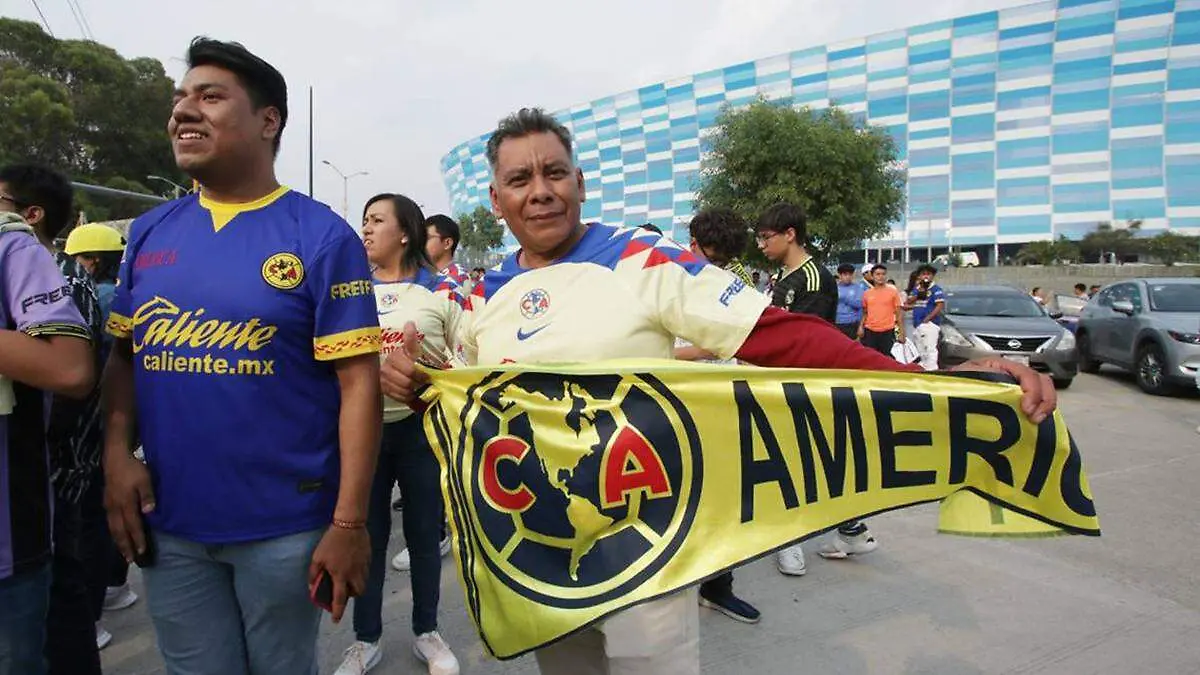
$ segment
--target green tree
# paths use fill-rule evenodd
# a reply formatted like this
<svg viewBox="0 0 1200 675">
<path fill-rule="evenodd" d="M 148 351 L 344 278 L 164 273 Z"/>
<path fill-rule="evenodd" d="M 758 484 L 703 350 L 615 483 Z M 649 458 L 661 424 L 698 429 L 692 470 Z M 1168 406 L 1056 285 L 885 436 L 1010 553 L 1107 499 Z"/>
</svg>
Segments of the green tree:
<svg viewBox="0 0 1200 675">
<path fill-rule="evenodd" d="M 137 183 L 150 174 L 164 175 L 182 183 L 187 179 L 175 167 L 165 126 L 174 85 L 158 61 L 147 58 L 127 60 L 110 48 L 92 41 L 58 40 L 45 33 L 38 24 L 0 17 L 0 164 L 29 161 L 45 164 L 68 174 L 73 180 L 112 187 L 133 183 L 133 191 L 147 191 Z M 80 206 L 91 214 L 111 211 L 113 216 L 130 211 L 143 212 L 150 203 L 109 203 L 108 198 L 79 194 Z"/>
<path fill-rule="evenodd" d="M 717 128 L 708 141 L 712 148 L 705 158 L 696 199 L 696 209 L 717 206 L 729 207 L 752 223 L 769 207 L 783 201 L 799 204 L 807 212 L 812 254 L 825 260 L 837 252 L 858 247 L 861 241 L 888 233 L 891 222 L 897 222 L 903 213 L 905 174 L 897 165 L 898 149 L 894 140 L 883 128 L 859 126 L 851 115 L 835 107 L 818 112 L 760 100 L 743 109 L 725 108 L 717 121 Z M 752 246 L 748 258 L 762 260 L 756 246 Z"/>
<path fill-rule="evenodd" d="M 1196 260 L 1200 255 L 1200 237 L 1184 235 L 1169 231 L 1165 231 L 1145 240 L 1145 251 L 1163 264 L 1171 266 L 1179 262 L 1185 262 Z"/>
<path fill-rule="evenodd" d="M 1053 240 L 1031 242 L 1023 246 L 1017 254 L 1017 261 L 1026 264 L 1040 264 L 1045 265 L 1060 264 L 1079 259 L 1079 246 L 1061 234 L 1057 239 Z"/>
<path fill-rule="evenodd" d="M 1142 221 L 1134 219 L 1127 221 L 1124 227 L 1114 227 L 1112 223 L 1104 222 L 1098 224 L 1096 229 L 1084 236 L 1080 241 L 1079 246 L 1082 253 L 1090 258 L 1094 258 L 1102 262 L 1108 254 L 1115 254 L 1120 260 L 1135 255 L 1143 249 L 1142 241 L 1136 237 L 1142 226 Z"/>
<path fill-rule="evenodd" d="M 458 215 L 457 219 L 460 229 L 461 240 L 459 244 L 463 247 L 467 259 L 478 262 L 488 253 L 501 245 L 504 231 L 504 227 L 498 222 L 491 210 L 478 205 L 472 212 Z"/>
</svg>

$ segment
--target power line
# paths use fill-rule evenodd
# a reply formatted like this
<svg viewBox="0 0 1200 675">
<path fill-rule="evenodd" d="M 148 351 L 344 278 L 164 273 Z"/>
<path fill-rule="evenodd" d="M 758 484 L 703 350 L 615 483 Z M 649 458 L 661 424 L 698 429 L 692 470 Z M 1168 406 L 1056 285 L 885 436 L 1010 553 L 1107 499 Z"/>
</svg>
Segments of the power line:
<svg viewBox="0 0 1200 675">
<path fill-rule="evenodd" d="M 91 39 L 77 10 L 76 7 L 71 0 L 67 0 L 67 4 L 76 24 L 80 31 L 81 35 L 84 39 Z"/>
<path fill-rule="evenodd" d="M 43 12 L 38 4 L 37 0 L 31 0 L 32 3 L 40 17 L 43 25 L 52 37 L 56 37 L 53 31 L 50 27 Z"/>
<path fill-rule="evenodd" d="M 73 3 L 85 28 L 90 39 L 95 41 L 95 35 L 92 29 L 81 4 L 80 5 L 80 0 L 68 0 Z"/>
</svg>

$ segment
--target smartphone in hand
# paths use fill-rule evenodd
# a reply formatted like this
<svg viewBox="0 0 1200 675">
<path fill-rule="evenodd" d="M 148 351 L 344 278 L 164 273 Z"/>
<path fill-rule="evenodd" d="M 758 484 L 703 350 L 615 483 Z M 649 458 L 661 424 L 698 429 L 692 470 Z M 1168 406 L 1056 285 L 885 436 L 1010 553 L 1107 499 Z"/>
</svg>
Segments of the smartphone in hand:
<svg viewBox="0 0 1200 675">
<path fill-rule="evenodd" d="M 328 612 L 332 612 L 333 592 L 333 580 L 326 570 L 322 569 L 316 582 L 310 590 L 310 598 L 313 603 L 322 609 Z"/>
</svg>

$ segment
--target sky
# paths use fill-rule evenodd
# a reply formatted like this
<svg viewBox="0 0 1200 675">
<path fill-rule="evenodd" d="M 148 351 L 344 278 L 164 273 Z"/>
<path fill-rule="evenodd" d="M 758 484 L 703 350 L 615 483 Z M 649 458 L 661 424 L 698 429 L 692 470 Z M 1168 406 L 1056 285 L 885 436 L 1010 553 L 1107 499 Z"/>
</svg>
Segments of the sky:
<svg viewBox="0 0 1200 675">
<path fill-rule="evenodd" d="M 439 171 L 439 160 L 455 145 L 490 130 L 501 117 L 523 106 L 540 106 L 552 111 L 661 81 L 781 53 L 1023 3 L 1027 0 L 607 0 L 603 2 L 447 0 L 295 0 L 291 3 L 266 0 L 77 0 L 95 39 L 129 58 L 148 56 L 161 60 L 172 78 L 182 78 L 187 44 L 196 34 L 240 42 L 278 68 L 289 82 L 289 117 L 277 166 L 280 182 L 307 191 L 307 88 L 314 87 L 314 197 L 341 211 L 344 181 L 321 161 L 329 160 L 345 173 L 369 172 L 348 182 L 349 221 L 356 221 L 366 199 L 379 192 L 402 192 L 422 204 L 427 215 L 447 210 L 449 202 Z M 74 39 L 84 37 L 67 0 L 36 0 L 56 37 Z M 41 22 L 32 0 L 0 0 L 0 15 Z"/>
</svg>

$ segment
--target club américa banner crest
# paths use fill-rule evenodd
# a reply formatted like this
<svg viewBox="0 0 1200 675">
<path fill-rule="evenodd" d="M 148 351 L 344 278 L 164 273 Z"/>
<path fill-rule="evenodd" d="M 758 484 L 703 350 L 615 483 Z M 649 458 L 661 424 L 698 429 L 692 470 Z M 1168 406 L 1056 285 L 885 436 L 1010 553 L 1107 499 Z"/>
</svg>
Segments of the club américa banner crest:
<svg viewBox="0 0 1200 675">
<path fill-rule="evenodd" d="M 907 506 L 943 500 L 941 530 L 958 534 L 1033 536 L 1063 533 L 1099 535 L 1098 522 L 1079 454 L 1059 413 L 1036 426 L 1021 414 L 1018 387 L 990 380 L 939 375 L 755 368 L 662 361 L 612 361 L 585 365 L 476 367 L 433 372 L 423 425 L 442 466 L 443 487 L 466 604 L 488 650 L 500 659 L 512 658 L 569 635 L 627 607 L 675 592 L 714 574 L 855 519 Z"/>
</svg>

